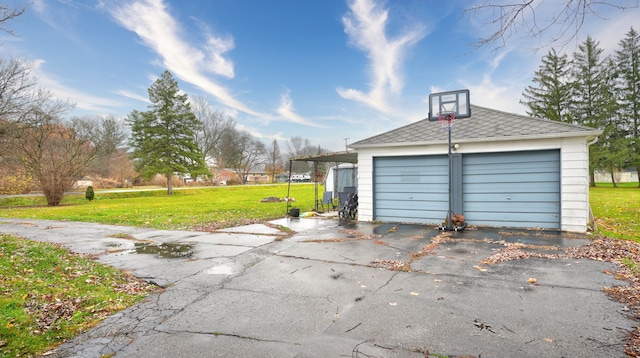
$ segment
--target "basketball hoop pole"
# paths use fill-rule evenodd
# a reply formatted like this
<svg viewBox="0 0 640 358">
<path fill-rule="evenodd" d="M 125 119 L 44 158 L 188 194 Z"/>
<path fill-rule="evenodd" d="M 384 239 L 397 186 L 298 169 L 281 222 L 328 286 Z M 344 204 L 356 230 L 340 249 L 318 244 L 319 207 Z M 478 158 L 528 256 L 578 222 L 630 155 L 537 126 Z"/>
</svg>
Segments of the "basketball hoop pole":
<svg viewBox="0 0 640 358">
<path fill-rule="evenodd" d="M 440 121 L 442 128 L 448 131 L 448 210 L 446 218 L 446 226 L 441 228 L 448 231 L 453 231 L 454 229 L 452 221 L 453 214 L 452 203 L 452 179 L 453 168 L 452 161 L 452 136 L 451 134 L 453 123 L 455 119 L 455 112 L 451 111 L 444 112 L 438 112 L 438 120 Z"/>
<path fill-rule="evenodd" d="M 451 118 L 448 118 L 449 122 L 448 131 L 448 187 L 448 205 L 447 222 L 446 231 L 453 231 L 452 216 L 452 140 L 451 129 L 452 131 L 451 122 Z"/>
</svg>

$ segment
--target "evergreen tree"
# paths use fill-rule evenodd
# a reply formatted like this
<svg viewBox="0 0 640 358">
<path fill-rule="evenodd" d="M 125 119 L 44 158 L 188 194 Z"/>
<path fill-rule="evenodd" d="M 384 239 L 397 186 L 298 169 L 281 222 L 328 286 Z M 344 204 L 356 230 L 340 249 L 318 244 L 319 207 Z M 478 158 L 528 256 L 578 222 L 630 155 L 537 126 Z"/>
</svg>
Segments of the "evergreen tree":
<svg viewBox="0 0 640 358">
<path fill-rule="evenodd" d="M 601 56 L 603 49 L 599 47 L 599 43 L 589 36 L 583 43 L 578 46 L 578 51 L 574 53 L 572 74 L 574 82 L 571 105 L 571 114 L 575 123 L 594 128 L 602 128 L 606 123 L 606 119 L 609 114 L 605 104 L 609 101 L 606 97 L 603 91 L 608 75 Z"/>
<path fill-rule="evenodd" d="M 167 179 L 167 194 L 172 195 L 172 176 L 176 173 L 190 174 L 194 177 L 208 173 L 203 157 L 204 157 L 195 140 L 195 131 L 202 125 L 192 112 L 186 94 L 180 94 L 177 81 L 173 79 L 169 71 L 165 71 L 158 80 L 154 82 L 148 91 L 151 104 L 148 111 L 142 112 L 134 110 L 128 117 L 128 121 L 131 126 L 131 145 L 134 149 L 132 154 L 136 170 L 146 178 L 150 178 L 157 174 L 163 174 Z"/>
<path fill-rule="evenodd" d="M 620 112 L 623 121 L 622 125 L 623 129 L 627 131 L 626 139 L 629 152 L 628 165 L 635 167 L 638 174 L 640 177 L 640 65 L 640 35 L 632 28 L 625 34 L 625 38 L 619 42 L 620 49 L 615 51 L 615 56 L 619 79 L 618 83 L 617 92 L 619 96 Z"/>
<path fill-rule="evenodd" d="M 574 53 L 572 77 L 573 78 L 572 95 L 570 110 L 574 123 L 604 130 L 609 124 L 612 117 L 616 115 L 615 100 L 611 83 L 613 77 L 605 64 L 606 59 L 601 61 L 603 49 L 599 47 L 599 43 L 589 36 L 583 43 L 578 46 L 578 51 Z M 595 186 L 594 170 L 603 167 L 607 157 L 608 141 L 600 140 L 590 147 L 590 185 Z"/>
<path fill-rule="evenodd" d="M 550 119 L 555 121 L 572 122 L 569 112 L 569 104 L 571 97 L 571 83 L 569 80 L 571 69 L 566 55 L 558 55 L 553 48 L 547 55 L 542 58 L 542 63 L 539 69 L 535 73 L 533 80 L 534 85 L 526 87 L 523 94 L 524 99 L 520 102 L 529 108 L 527 114 L 533 117 Z"/>
</svg>

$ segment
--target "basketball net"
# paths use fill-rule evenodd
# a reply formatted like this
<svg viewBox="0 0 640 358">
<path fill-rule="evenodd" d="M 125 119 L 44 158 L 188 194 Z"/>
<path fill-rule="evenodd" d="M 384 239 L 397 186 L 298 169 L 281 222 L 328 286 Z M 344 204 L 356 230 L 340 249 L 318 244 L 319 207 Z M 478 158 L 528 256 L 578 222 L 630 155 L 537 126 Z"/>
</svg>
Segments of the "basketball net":
<svg viewBox="0 0 640 358">
<path fill-rule="evenodd" d="M 450 131 L 452 127 L 455 120 L 456 111 L 445 111 L 443 112 L 439 112 L 438 115 L 438 119 L 440 123 L 443 130 L 447 130 Z"/>
</svg>

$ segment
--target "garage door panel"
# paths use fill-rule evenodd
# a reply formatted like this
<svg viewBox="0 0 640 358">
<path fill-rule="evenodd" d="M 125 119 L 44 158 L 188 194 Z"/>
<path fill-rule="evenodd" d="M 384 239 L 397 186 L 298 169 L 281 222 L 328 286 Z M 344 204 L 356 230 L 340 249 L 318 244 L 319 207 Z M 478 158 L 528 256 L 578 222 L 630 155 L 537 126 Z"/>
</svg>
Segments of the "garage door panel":
<svg viewBox="0 0 640 358">
<path fill-rule="evenodd" d="M 378 214 L 386 219 L 383 221 L 393 222 L 412 223 L 427 224 L 431 224 L 438 223 L 443 221 L 442 212 L 440 211 L 428 211 L 416 212 L 413 217 L 408 217 L 404 215 L 404 211 L 396 211 L 380 210 L 382 211 Z"/>
<path fill-rule="evenodd" d="M 558 199 L 558 193 L 537 193 L 533 194 L 527 193 L 518 194 L 490 193 L 479 193 L 477 194 L 465 194 L 465 211 L 467 208 L 467 204 L 472 205 L 476 203 L 483 204 L 486 208 L 488 204 L 492 206 L 499 205 L 507 205 L 511 203 L 544 202 L 545 203 L 556 202 Z"/>
<path fill-rule="evenodd" d="M 473 168 L 466 168 L 465 171 L 467 174 L 488 175 L 494 175 L 499 176 L 505 174 L 530 174 L 531 172 L 535 172 L 539 173 L 544 172 L 549 172 L 553 173 L 553 170 L 551 170 L 546 166 L 535 167 L 530 167 L 517 168 L 501 167 L 493 167 L 492 171 L 489 173 L 483 170 L 487 169 L 479 167 Z"/>
<path fill-rule="evenodd" d="M 378 193 L 376 196 L 376 200 L 383 201 L 402 201 L 400 202 L 415 201 L 424 202 L 428 203 L 432 201 L 442 201 L 447 202 L 448 198 L 448 193 L 428 193 L 400 192 L 396 192 L 394 193 Z"/>
<path fill-rule="evenodd" d="M 534 193 L 557 192 L 557 183 L 551 182 L 536 183 L 535 185 L 530 185 L 519 183 L 509 182 L 511 183 L 503 183 L 499 185 L 495 185 L 494 183 L 464 183 L 464 190 L 465 194 L 484 193 Z"/>
<path fill-rule="evenodd" d="M 406 176 L 402 177 L 397 174 L 393 176 L 380 176 L 376 177 L 376 184 L 381 185 L 388 184 L 397 185 L 402 184 L 400 185 L 423 184 L 442 184 L 442 180 L 441 176 L 429 175 L 424 174 L 422 175 L 417 175 L 410 177 Z M 446 176 L 447 174 L 443 174 Z"/>
<path fill-rule="evenodd" d="M 442 221 L 448 206 L 448 163 L 447 156 L 390 157 L 384 157 L 374 158 L 374 219 L 383 221 L 398 222 L 433 223 Z"/>
<path fill-rule="evenodd" d="M 469 224 L 480 225 L 552 228 L 560 228 L 560 159 L 559 150 L 471 154 L 463 156 L 463 208 L 465 219 Z"/>
<path fill-rule="evenodd" d="M 498 183 L 502 183 L 506 184 L 513 183 L 518 183 L 522 185 L 537 185 L 537 183 L 553 182 L 557 181 L 558 171 L 553 172 L 549 171 L 545 172 L 537 171 L 532 171 L 528 173 L 509 173 L 505 171 L 501 173 L 472 174 L 465 172 L 466 177 L 463 181 L 463 184 L 470 183 L 483 183 L 487 184 Z"/>
<path fill-rule="evenodd" d="M 474 161 L 471 165 L 489 165 L 493 166 L 501 164 L 509 165 L 513 163 L 545 163 L 557 159 L 557 154 L 558 150 L 544 150 L 540 151 L 519 151 L 509 152 L 487 153 L 470 154 L 475 156 Z"/>
<path fill-rule="evenodd" d="M 549 211 L 549 205 L 545 202 L 522 202 L 520 203 L 514 203 L 510 205 L 503 205 L 503 203 L 495 203 L 500 204 L 505 208 L 499 211 L 495 211 L 502 214 L 507 213 L 545 213 Z M 487 204 L 474 203 L 468 205 L 465 209 L 465 214 L 476 212 L 483 212 Z"/>
<path fill-rule="evenodd" d="M 418 201 L 412 200 L 414 201 L 408 201 L 402 209 L 384 209 L 390 211 L 404 212 L 408 209 L 418 212 L 427 211 L 435 211 L 440 212 L 439 207 L 447 206 L 447 201 L 439 201 L 441 202 L 433 201 L 428 202 L 424 201 Z"/>
<path fill-rule="evenodd" d="M 547 215 L 523 215 L 519 217 L 515 215 L 507 221 L 504 216 L 497 214 L 492 217 L 480 217 L 481 223 L 477 225 L 500 227 L 512 227 L 533 228 L 554 229 L 558 229 L 558 216 L 546 214 Z"/>
</svg>

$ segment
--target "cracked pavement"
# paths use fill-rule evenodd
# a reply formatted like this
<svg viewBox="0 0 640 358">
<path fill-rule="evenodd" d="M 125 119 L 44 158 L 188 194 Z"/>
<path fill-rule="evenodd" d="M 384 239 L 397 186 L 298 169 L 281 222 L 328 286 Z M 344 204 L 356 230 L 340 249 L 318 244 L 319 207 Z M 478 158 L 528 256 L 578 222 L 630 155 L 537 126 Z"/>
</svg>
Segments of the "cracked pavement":
<svg viewBox="0 0 640 358">
<path fill-rule="evenodd" d="M 525 259 L 490 265 L 481 262 L 501 249 L 500 242 L 521 242 L 542 252 L 552 247 L 582 246 L 589 241 L 583 238 L 566 238 L 566 234 L 540 233 L 531 231 L 485 228 L 445 234 L 427 226 L 356 223 L 340 226 L 337 220 L 313 218 L 274 220 L 268 225 L 259 224 L 220 230 L 213 233 L 159 230 L 85 223 L 10 219 L 0 219 L 0 232 L 15 234 L 26 238 L 63 244 L 75 252 L 98 255 L 98 260 L 166 288 L 161 292 L 150 295 L 138 304 L 105 319 L 99 326 L 61 345 L 48 357 L 239 357 L 424 357 L 429 355 L 488 357 L 547 357 L 578 356 L 623 357 L 626 336 L 636 323 L 628 317 L 623 305 L 608 298 L 602 287 L 627 284 L 606 273 L 615 270 L 614 264 L 583 259 Z M 180 243 L 191 247 L 189 255 L 169 258 L 137 250 L 140 246 Z M 375 266 L 377 262 L 410 264 L 400 271 Z M 455 240 L 437 242 L 444 234 Z M 294 233 L 278 230 L 278 225 L 290 228 Z"/>
</svg>

